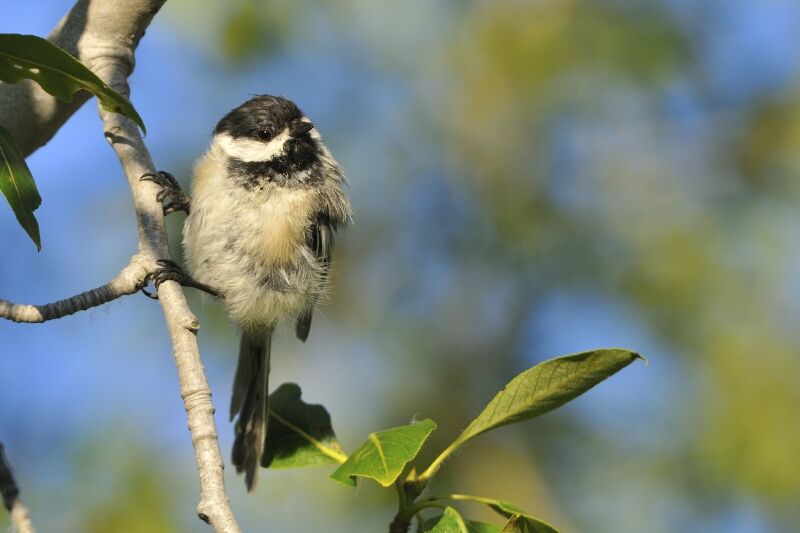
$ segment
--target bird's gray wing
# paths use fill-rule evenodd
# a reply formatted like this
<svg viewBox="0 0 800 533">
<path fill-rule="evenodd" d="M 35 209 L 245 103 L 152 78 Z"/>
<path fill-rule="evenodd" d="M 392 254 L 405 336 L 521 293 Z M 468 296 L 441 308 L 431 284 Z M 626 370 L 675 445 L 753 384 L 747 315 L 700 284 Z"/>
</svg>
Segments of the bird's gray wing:
<svg viewBox="0 0 800 533">
<path fill-rule="evenodd" d="M 306 244 L 313 253 L 321 268 L 321 276 L 320 283 L 325 283 L 327 278 L 333 250 L 336 225 L 326 213 L 318 213 L 314 219 L 308 232 Z M 308 336 L 312 320 L 313 310 L 316 300 L 312 299 L 307 307 L 298 317 L 296 324 L 296 337 L 305 343 Z"/>
</svg>

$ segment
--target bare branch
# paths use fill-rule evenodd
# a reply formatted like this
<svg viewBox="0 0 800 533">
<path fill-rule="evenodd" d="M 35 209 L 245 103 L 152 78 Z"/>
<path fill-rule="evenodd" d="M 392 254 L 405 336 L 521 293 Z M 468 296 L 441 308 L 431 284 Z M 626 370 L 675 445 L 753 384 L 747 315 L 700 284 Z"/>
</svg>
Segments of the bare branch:
<svg viewBox="0 0 800 533">
<path fill-rule="evenodd" d="M 148 259 L 141 255 L 135 255 L 124 269 L 108 283 L 100 287 L 92 289 L 66 299 L 43 305 L 19 304 L 0 299 L 0 318 L 23 323 L 39 323 L 60 318 L 94 307 L 99 306 L 126 295 L 134 294 L 146 285 L 146 275 L 154 269 L 152 263 L 148 265 Z"/>
<path fill-rule="evenodd" d="M 181 394 L 186 412 L 200 478 L 201 498 L 197 509 L 199 517 L 213 526 L 217 532 L 236 533 L 240 531 L 230 508 L 223 477 L 224 465 L 219 446 L 210 389 L 200 357 L 196 334 L 199 323 L 189 308 L 181 286 L 173 281 L 165 281 L 159 288 L 158 293 L 173 345 L 173 353 L 178 371 Z M 141 253 L 149 255 L 153 259 L 169 257 L 169 253 L 161 203 L 155 200 L 159 188 L 150 182 L 138 180 L 144 173 L 155 171 L 150 155 L 143 143 L 137 126 L 122 115 L 101 111 L 107 138 L 118 156 L 127 176 L 132 192 L 138 225 Z M 127 80 L 119 67 L 112 61 L 105 65 L 98 65 L 95 72 L 121 94 L 128 94 Z"/>
<path fill-rule="evenodd" d="M 210 389 L 200 357 L 196 334 L 199 324 L 188 306 L 181 286 L 173 281 L 166 281 L 159 287 L 159 297 L 173 344 L 173 353 L 178 371 L 182 399 L 186 411 L 200 479 L 201 495 L 197 510 L 199 517 L 214 527 L 217 532 L 238 533 L 240 529 L 231 511 L 224 483 L 223 472 L 224 464 L 219 446 Z M 132 193 L 139 235 L 140 253 L 154 260 L 169 257 L 169 253 L 162 206 L 156 199 L 158 188 L 154 183 L 139 180 L 143 174 L 155 171 L 150 155 L 142 140 L 137 126 L 124 116 L 99 109 L 107 139 L 116 153 L 127 176 Z M 127 77 L 131 70 L 122 53 L 108 53 L 98 57 L 89 65 L 94 72 L 119 93 L 127 96 L 129 92 Z"/>
<path fill-rule="evenodd" d="M 22 502 L 19 498 L 19 490 L 4 452 L 4 445 L 0 442 L 0 494 L 2 497 L 4 505 L 10 514 L 12 529 L 15 533 L 35 533 L 29 514 L 28 508 Z"/>
<path fill-rule="evenodd" d="M 217 532 L 241 533 L 230 508 L 223 477 L 224 465 L 219 446 L 210 389 L 200 357 L 196 336 L 198 321 L 188 307 L 181 286 L 168 280 L 159 287 L 159 297 L 173 345 L 173 351 L 200 478 L 200 500 L 197 511 L 200 518 L 213 526 Z M 165 0 L 79 0 L 49 36 L 50 40 L 71 52 L 110 86 L 125 97 L 130 93 L 127 80 L 134 66 L 134 51 L 146 28 Z M 105 136 L 118 156 L 131 187 L 139 237 L 139 257 L 148 272 L 157 259 L 169 258 L 162 206 L 156 199 L 157 185 L 138 181 L 141 175 L 155 170 L 149 153 L 143 143 L 137 126 L 121 115 L 100 110 Z M 56 101 L 31 82 L 13 85 L 0 85 L 0 121 L 14 136 L 26 156 L 47 142 L 72 113 L 89 97 L 80 93 L 69 105 Z M 75 297 L 99 301 L 115 291 L 119 292 L 137 286 L 140 270 L 128 279 L 107 290 L 103 287 Z M 21 317 L 43 315 L 42 309 L 11 306 L 9 313 Z"/>
</svg>

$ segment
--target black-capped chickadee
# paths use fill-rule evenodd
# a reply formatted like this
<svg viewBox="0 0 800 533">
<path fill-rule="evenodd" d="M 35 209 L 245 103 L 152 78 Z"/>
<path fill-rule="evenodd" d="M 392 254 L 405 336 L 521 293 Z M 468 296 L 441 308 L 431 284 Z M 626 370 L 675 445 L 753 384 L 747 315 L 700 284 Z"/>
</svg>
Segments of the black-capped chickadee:
<svg viewBox="0 0 800 533">
<path fill-rule="evenodd" d="M 296 336 L 304 342 L 308 336 L 314 307 L 327 292 L 327 278 L 336 230 L 351 221 L 352 209 L 344 190 L 346 179 L 312 123 L 293 102 L 284 98 L 266 95 L 254 97 L 225 115 L 217 124 L 209 148 L 195 165 L 190 204 L 170 175 L 163 173 L 143 176 L 166 187 L 158 199 L 170 196 L 172 201 L 165 205 L 165 213 L 183 209 L 189 213 L 183 229 L 183 241 L 191 277 L 175 276 L 174 265 L 164 264 L 166 268 L 152 277 L 156 283 L 172 278 L 220 296 L 234 324 L 242 331 L 230 411 L 231 420 L 236 419 L 232 459 L 238 473 L 244 472 L 248 491 L 254 487 L 264 449 L 268 418 L 268 383 L 271 337 L 278 324 L 294 319 Z"/>
</svg>

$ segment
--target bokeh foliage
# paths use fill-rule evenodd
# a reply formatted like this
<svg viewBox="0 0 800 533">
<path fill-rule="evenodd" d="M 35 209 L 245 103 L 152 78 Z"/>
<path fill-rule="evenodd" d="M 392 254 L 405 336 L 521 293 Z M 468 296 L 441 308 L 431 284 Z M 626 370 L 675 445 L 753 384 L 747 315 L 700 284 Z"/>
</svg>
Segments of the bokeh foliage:
<svg viewBox="0 0 800 533">
<path fill-rule="evenodd" d="M 626 465 L 645 463 L 649 472 L 676 467 L 678 473 L 641 476 L 661 494 L 674 495 L 695 519 L 724 512 L 732 499 L 744 494 L 783 524 L 793 514 L 786 505 L 800 497 L 800 432 L 793 410 L 800 400 L 797 311 L 785 288 L 798 284 L 792 227 L 798 205 L 798 64 L 787 64 L 794 74 L 747 91 L 716 81 L 722 60 L 711 54 L 715 36 L 727 30 L 714 20 L 759 7 L 712 2 L 699 6 L 646 2 L 570 0 L 379 4 L 361 0 L 334 3 L 301 2 L 289 10 L 280 0 L 258 4 L 258 16 L 270 20 L 255 39 L 249 15 L 234 32 L 230 22 L 254 7 L 250 2 L 233 2 L 220 32 L 223 52 L 237 65 L 263 65 L 258 54 L 284 54 L 287 47 L 314 48 L 326 39 L 314 31 L 330 32 L 365 59 L 372 76 L 395 85 L 356 87 L 353 92 L 387 91 L 395 109 L 378 115 L 381 143 L 364 145 L 359 115 L 371 111 L 347 99 L 329 136 L 368 161 L 351 172 L 359 205 L 358 223 L 338 261 L 334 317 L 357 331 L 378 330 L 372 336 L 390 356 L 403 359 L 395 368 L 407 377 L 425 368 L 426 378 L 398 378 L 386 400 L 397 417 L 426 405 L 439 405 L 430 415 L 452 430 L 501 380 L 504 368 L 521 368 L 520 361 L 548 356 L 529 332 L 550 295 L 565 292 L 589 299 L 607 299 L 632 311 L 680 369 L 667 384 L 681 429 L 668 446 L 640 449 Z M 580 480 L 608 479 L 606 462 L 586 459 L 587 469 L 570 481 L 556 459 L 543 467 L 559 495 Z M 580 417 L 563 416 L 551 429 L 557 437 L 532 447 L 544 458 L 558 457 L 558 439 L 582 433 Z M 597 516 L 566 498 L 557 507 L 584 527 Z M 586 457 L 623 444 L 596 436 L 576 446 Z M 744 85 L 759 71 L 756 61 L 729 75 Z M 511 468 L 496 473 L 512 486 L 524 482 Z M 230 35 L 250 36 L 250 46 L 230 46 Z M 635 473 L 618 483 L 638 484 Z M 570 335 L 577 322 L 554 334 Z M 732 56 L 741 44 L 730 38 Z"/>
<path fill-rule="evenodd" d="M 570 531 L 791 531 L 800 518 L 794 505 L 800 498 L 800 428 L 797 420 L 800 386 L 797 232 L 800 192 L 800 54 L 800 8 L 789 3 L 586 0 L 409 1 L 269 2 L 171 2 L 157 20 L 190 44 L 219 84 L 237 85 L 239 92 L 271 91 L 292 75 L 300 107 L 308 107 L 350 178 L 358 218 L 337 249 L 333 296 L 304 348 L 286 341 L 275 354 L 289 359 L 305 394 L 330 409 L 340 438 L 406 422 L 415 414 L 440 424 L 426 448 L 439 449 L 510 376 L 551 355 L 620 343 L 649 354 L 648 381 L 614 380 L 598 389 L 596 402 L 546 415 L 532 428 L 502 430 L 452 459 L 435 489 L 489 494 L 516 502 Z M 348 518 L 359 504 L 383 517 L 392 503 L 368 491 L 343 498 L 309 483 L 302 490 L 344 530 L 375 531 L 383 522 Z M 228 367 L 232 357 L 208 339 L 227 328 L 219 310 L 204 313 L 204 355 L 217 351 Z M 321 373 L 336 377 L 322 393 L 305 383 Z M 162 164 L 186 168 L 196 153 L 186 153 Z M 252 500 L 241 499 L 253 524 L 261 517 Z M 610 404 L 618 417 L 602 416 Z"/>
</svg>

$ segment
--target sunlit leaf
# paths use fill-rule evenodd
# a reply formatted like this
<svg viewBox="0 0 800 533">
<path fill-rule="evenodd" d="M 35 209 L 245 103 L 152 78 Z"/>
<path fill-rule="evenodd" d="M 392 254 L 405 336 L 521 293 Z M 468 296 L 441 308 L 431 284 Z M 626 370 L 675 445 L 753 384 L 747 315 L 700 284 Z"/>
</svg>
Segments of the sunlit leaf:
<svg viewBox="0 0 800 533">
<path fill-rule="evenodd" d="M 428 533 L 478 533 L 492 530 L 471 529 L 465 521 L 455 509 L 451 507 L 447 507 L 442 515 L 433 518 L 425 522 L 418 531 Z"/>
<path fill-rule="evenodd" d="M 463 519 L 456 510 L 448 506 L 443 514 L 428 520 L 418 529 L 419 533 L 431 533 L 435 532 L 442 533 L 461 533 L 465 531 L 468 533 L 499 533 L 501 528 L 497 525 Z"/>
<path fill-rule="evenodd" d="M 531 419 L 556 408 L 580 395 L 637 359 L 643 359 L 639 354 L 625 349 L 600 349 L 552 359 L 539 364 L 521 373 L 505 386 L 489 403 L 483 411 L 433 462 L 417 479 L 425 482 L 433 476 L 444 461 L 459 447 L 476 436 L 497 427 Z"/>
<path fill-rule="evenodd" d="M 132 105 L 122 96 L 114 91 L 92 72 L 69 53 L 44 39 L 33 35 L 7 34 L 0 34 L 0 80 L 9 83 L 15 83 L 24 79 L 33 79 L 46 91 L 57 98 L 66 102 L 71 101 L 75 93 L 81 89 L 96 95 L 104 109 L 120 113 L 133 120 L 145 131 L 144 123 Z"/>
<path fill-rule="evenodd" d="M 482 433 L 500 426 L 525 421 L 550 411 L 577 397 L 605 379 L 611 376 L 641 356 L 634 352 L 622 349 L 600 349 L 552 359 L 539 364 L 521 373 L 505 386 L 489 403 L 480 415 L 474 420 L 469 425 L 456 440 L 461 444 Z"/>
<path fill-rule="evenodd" d="M 505 501 L 477 496 L 458 494 L 450 494 L 450 495 L 431 498 L 432 501 L 446 499 L 460 501 L 469 501 L 479 503 L 486 505 L 500 515 L 509 520 L 506 527 L 510 524 L 515 527 L 524 527 L 528 528 L 519 531 L 532 531 L 538 533 L 558 533 L 557 529 L 551 525 L 526 513 L 524 510 L 513 504 Z M 499 528 L 491 531 L 499 531 Z"/>
<path fill-rule="evenodd" d="M 6 130 L 0 126 L 0 189 L 11 207 L 19 223 L 28 234 L 40 251 L 41 243 L 38 223 L 33 213 L 42 202 L 32 175 L 25 161 L 14 140 Z"/>
<path fill-rule="evenodd" d="M 330 464 L 344 461 L 347 457 L 342 451 L 332 427 L 330 416 L 324 406 L 308 404 L 301 400 L 301 388 L 293 383 L 284 383 L 269 396 L 270 416 L 264 454 L 262 460 L 262 466 L 275 469 L 298 468 Z"/>
<path fill-rule="evenodd" d="M 431 433 L 435 430 L 436 425 L 431 419 L 426 419 L 419 422 L 370 434 L 367 438 L 331 476 L 334 479 L 350 486 L 355 486 L 357 477 L 363 477 L 372 478 L 385 487 L 390 486 L 401 473 L 408 462 L 414 459 Z"/>
</svg>

